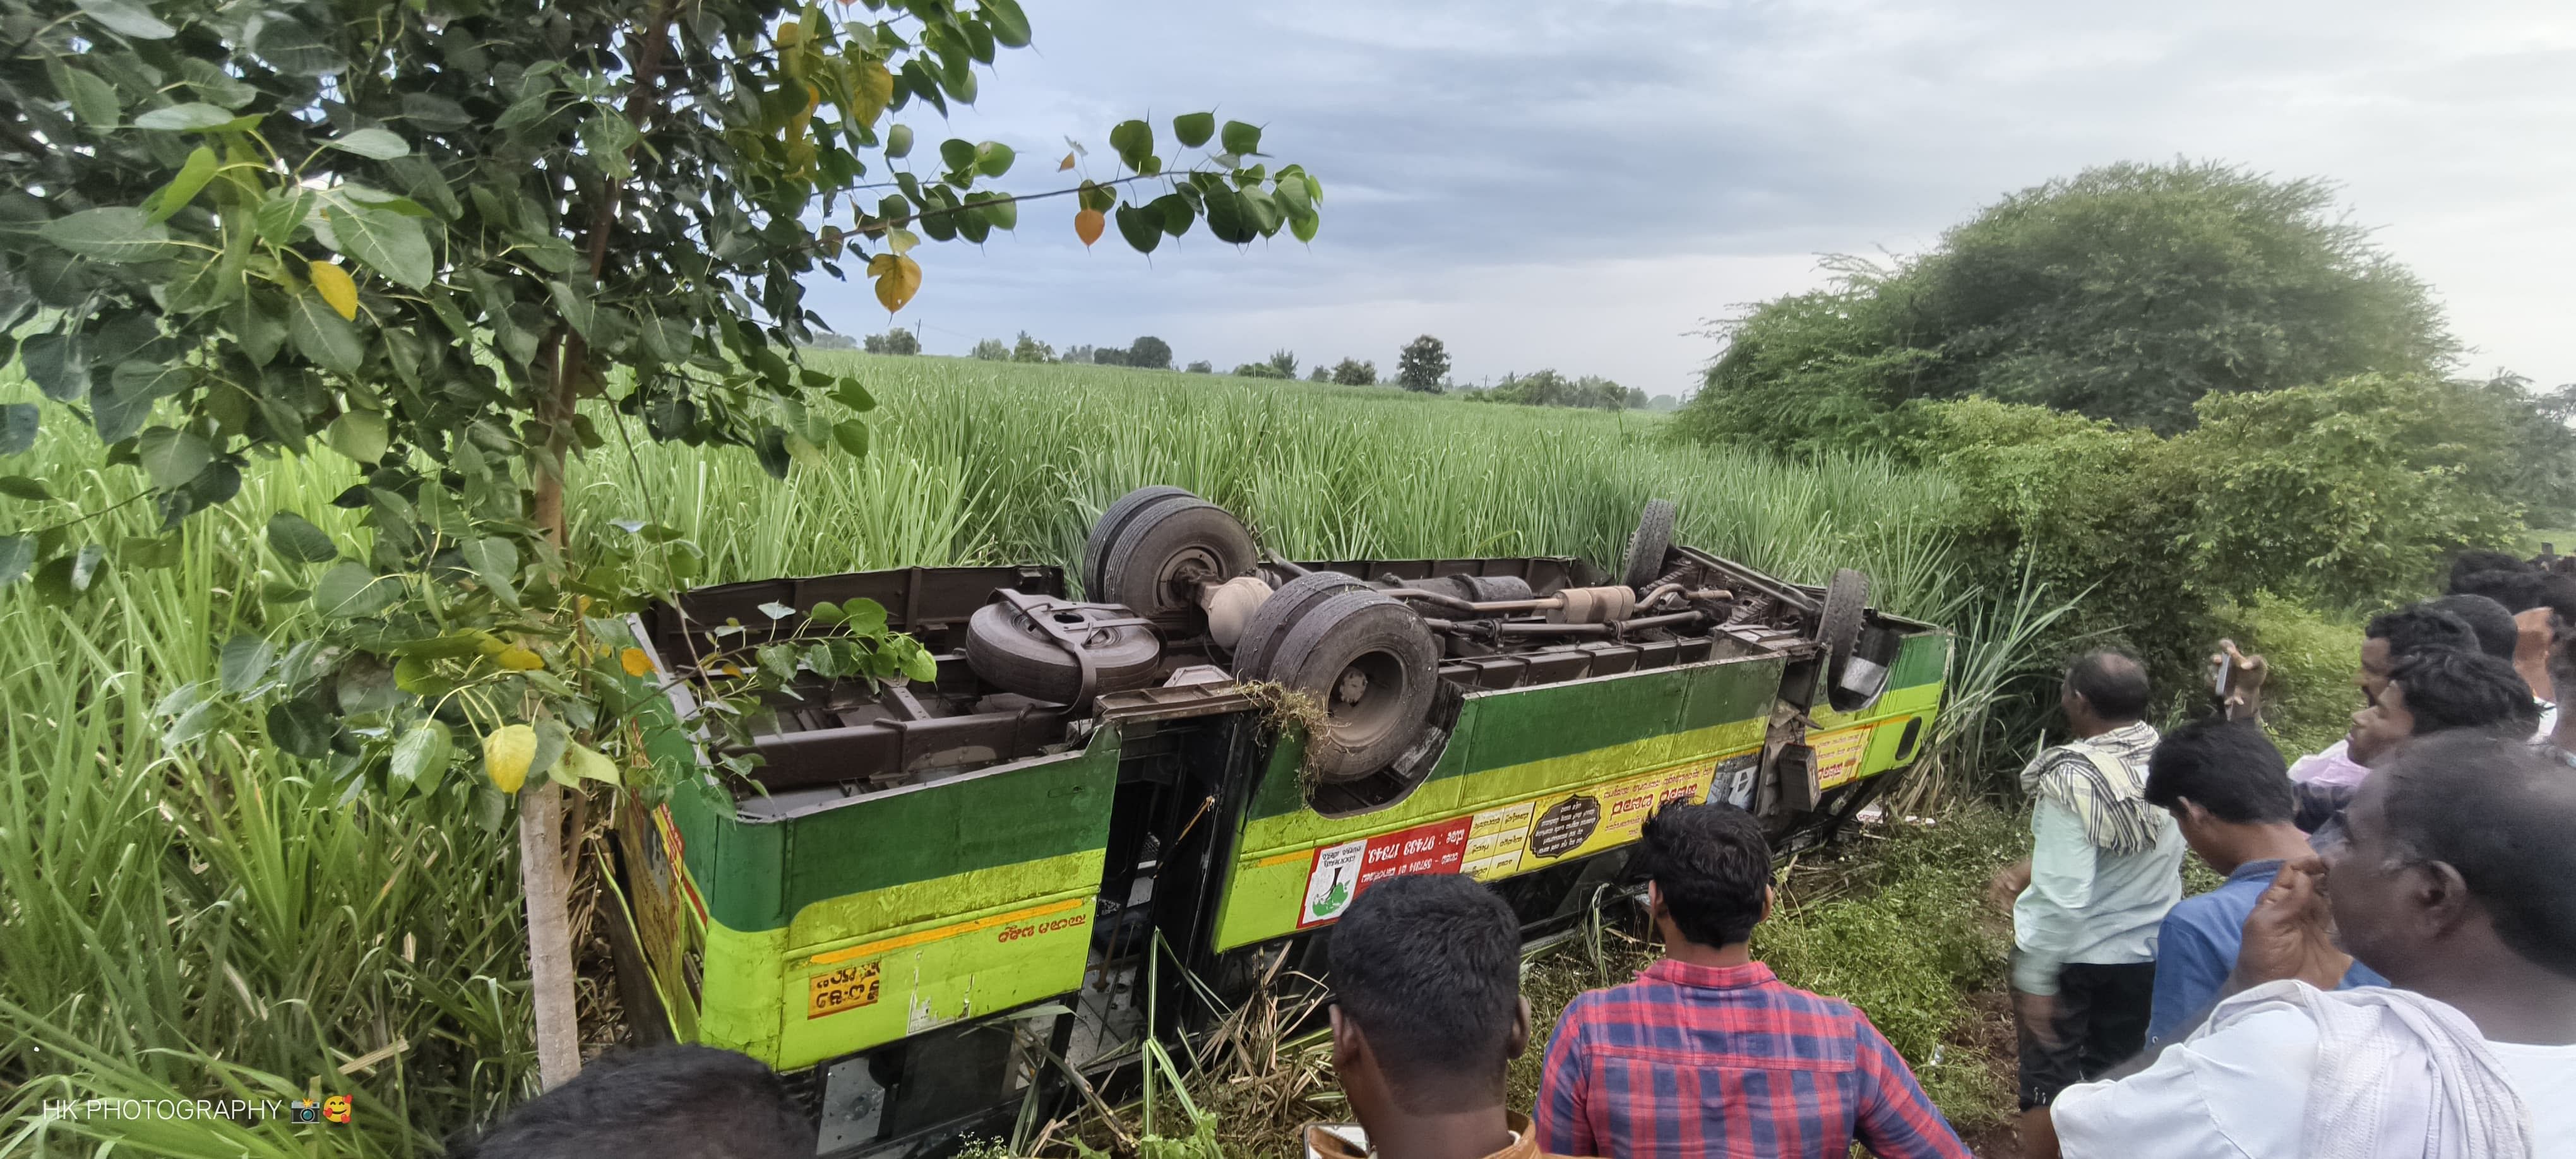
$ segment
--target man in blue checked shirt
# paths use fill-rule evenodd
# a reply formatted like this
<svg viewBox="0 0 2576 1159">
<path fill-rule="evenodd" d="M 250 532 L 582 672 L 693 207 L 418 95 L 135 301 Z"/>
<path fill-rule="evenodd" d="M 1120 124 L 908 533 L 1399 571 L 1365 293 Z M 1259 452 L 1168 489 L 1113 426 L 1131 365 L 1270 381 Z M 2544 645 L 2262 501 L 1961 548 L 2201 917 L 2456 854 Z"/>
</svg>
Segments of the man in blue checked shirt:
<svg viewBox="0 0 2576 1159">
<path fill-rule="evenodd" d="M 2245 920 L 2285 863 L 2310 855 L 2309 838 L 2291 822 L 2296 804 L 2283 757 L 2252 720 L 2209 719 L 2186 724 L 2165 735 L 2151 757 L 2143 796 L 2173 816 L 2189 849 L 2227 879 L 2217 890 L 2181 901 L 2160 923 L 2147 1049 L 2149 1056 L 2188 1035 L 2214 1006 L 2238 956 Z M 2387 983 L 2357 961 L 2343 979 L 2344 987 Z"/>
</svg>

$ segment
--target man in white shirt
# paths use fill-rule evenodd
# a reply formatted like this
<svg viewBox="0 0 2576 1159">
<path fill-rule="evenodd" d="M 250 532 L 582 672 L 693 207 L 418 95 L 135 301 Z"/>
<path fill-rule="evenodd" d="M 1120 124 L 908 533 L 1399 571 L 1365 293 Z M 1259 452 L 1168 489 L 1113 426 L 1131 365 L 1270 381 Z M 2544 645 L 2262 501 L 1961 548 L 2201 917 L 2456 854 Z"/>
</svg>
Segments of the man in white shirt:
<svg viewBox="0 0 2576 1159">
<path fill-rule="evenodd" d="M 2135 1076 L 2067 1088 L 2053 1106 L 2063 1156 L 2416 1159 L 2576 1159 L 2576 888 L 2576 779 L 2563 763 L 2515 739 L 2461 730 L 2413 740 L 2371 777 L 2337 824 L 2319 835 L 2321 858 L 2294 863 L 2282 872 L 2248 919 L 2231 990 L 2203 1028 Z M 2324 993 L 2356 957 L 2398 986 Z"/>
<path fill-rule="evenodd" d="M 2143 798 L 2148 759 L 2160 736 L 2141 719 L 2152 695 L 2144 669 L 2134 657 L 2098 650 L 2069 665 L 2060 702 L 2076 740 L 2041 752 L 2022 773 L 2022 786 L 2034 800 L 2032 859 L 1999 878 L 1998 892 L 2014 891 L 2015 943 L 2011 979 L 2019 1032 L 2019 1095 L 2026 1147 L 2043 1147 L 2050 1100 L 2074 1082 L 2099 1076 L 2142 1050 L 2152 1010 L 2157 928 L 2181 896 L 2180 868 L 2187 847 L 2169 815 Z"/>
</svg>

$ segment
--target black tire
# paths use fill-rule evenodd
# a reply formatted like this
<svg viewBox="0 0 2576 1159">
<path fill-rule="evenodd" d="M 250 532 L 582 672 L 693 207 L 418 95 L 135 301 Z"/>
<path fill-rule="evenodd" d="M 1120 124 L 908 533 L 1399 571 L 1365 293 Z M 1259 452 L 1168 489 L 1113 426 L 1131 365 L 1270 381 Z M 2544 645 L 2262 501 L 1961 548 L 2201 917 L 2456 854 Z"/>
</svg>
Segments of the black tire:
<svg viewBox="0 0 2576 1159">
<path fill-rule="evenodd" d="M 1198 582 L 1220 582 L 1249 571 L 1257 563 L 1257 550 L 1249 533 L 1233 515 L 1214 505 L 1195 499 L 1171 499 L 1146 506 L 1114 534 L 1103 563 L 1098 601 L 1124 605 L 1141 615 L 1161 621 L 1198 612 L 1195 587 Z"/>
<path fill-rule="evenodd" d="M 1643 508 L 1638 524 L 1628 541 L 1622 583 L 1633 588 L 1647 588 L 1663 575 L 1665 557 L 1672 543 L 1676 513 L 1675 503 L 1664 499 L 1650 499 Z"/>
<path fill-rule="evenodd" d="M 1869 581 L 1864 573 L 1851 569 L 1840 569 L 1830 579 L 1820 614 L 1817 638 L 1822 647 L 1827 664 L 1827 689 L 1838 686 L 1857 645 L 1867 604 Z"/>
<path fill-rule="evenodd" d="M 1010 605 L 996 602 L 977 609 L 968 620 L 964 650 L 968 665 L 980 679 L 1003 690 L 1050 703 L 1070 703 L 1080 694 L 1081 674 L 1077 659 L 1053 638 L 1032 626 Z M 1094 662 L 1094 694 L 1125 690 L 1149 682 L 1160 658 L 1160 642 L 1142 626 L 1095 629 L 1087 634 L 1085 650 Z M 1065 609 L 1052 614 L 1083 620 L 1111 619 L 1112 612 Z"/>
<path fill-rule="evenodd" d="M 1248 621 L 1233 656 L 1232 672 L 1239 681 L 1265 680 L 1268 659 L 1304 612 L 1332 596 L 1348 591 L 1369 589 L 1369 584 L 1344 573 L 1318 570 L 1293 579 L 1277 588 L 1255 611 Z"/>
<path fill-rule="evenodd" d="M 1086 599 L 1099 600 L 1102 581 L 1101 574 L 1111 545 L 1120 530 L 1141 511 L 1170 499 L 1197 499 L 1195 495 L 1179 487 L 1155 485 L 1136 489 L 1112 503 L 1093 524 L 1088 536 L 1079 576 Z"/>
<path fill-rule="evenodd" d="M 1318 782 L 1337 783 L 1360 779 L 1386 767 L 1410 747 L 1426 720 L 1436 694 L 1438 647 L 1420 616 L 1400 603 L 1373 590 L 1335 594 L 1299 617 L 1269 663 L 1271 678 L 1287 687 L 1314 695 L 1323 703 L 1325 722 L 1308 736 L 1305 769 Z"/>
</svg>

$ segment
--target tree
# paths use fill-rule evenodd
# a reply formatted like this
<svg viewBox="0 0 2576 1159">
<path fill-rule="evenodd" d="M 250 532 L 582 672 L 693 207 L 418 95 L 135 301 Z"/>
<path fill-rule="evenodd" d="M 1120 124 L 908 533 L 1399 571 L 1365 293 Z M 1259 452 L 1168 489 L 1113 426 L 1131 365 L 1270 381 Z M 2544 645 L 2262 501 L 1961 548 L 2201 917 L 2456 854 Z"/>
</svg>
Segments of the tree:
<svg viewBox="0 0 2576 1159">
<path fill-rule="evenodd" d="M 1189 363 L 1186 369 L 1188 373 L 1206 374 L 1212 372 L 1212 364 L 1205 360 L 1197 360 Z"/>
<path fill-rule="evenodd" d="M 1292 377 L 1289 373 L 1282 371 L 1275 362 L 1241 364 L 1230 373 L 1239 377 L 1267 379 L 1284 379 Z"/>
<path fill-rule="evenodd" d="M 1344 385 L 1373 385 L 1376 381 L 1376 372 L 1373 361 L 1366 362 L 1345 358 L 1334 367 L 1331 376 L 1333 382 Z"/>
<path fill-rule="evenodd" d="M 1426 333 L 1405 346 L 1399 354 L 1397 381 L 1406 390 L 1429 393 L 1438 393 L 1450 371 L 1450 363 L 1443 341 Z"/>
<path fill-rule="evenodd" d="M 1131 367 L 1146 369 L 1168 370 L 1172 368 L 1172 351 L 1168 344 L 1155 336 L 1143 336 L 1136 339 L 1127 352 L 1125 364 Z"/>
<path fill-rule="evenodd" d="M 1036 340 L 1024 330 L 1018 335 L 1010 357 L 1012 361 L 1020 363 L 1044 363 L 1053 361 L 1055 356 L 1052 347 Z"/>
<path fill-rule="evenodd" d="M 2430 374 L 2445 366 L 2457 350 L 2427 289 L 2338 211 L 2332 185 L 2316 180 L 2281 181 L 2222 165 L 2179 162 L 2168 165 L 2114 164 L 2013 194 L 1952 229 L 1930 253 L 1884 266 L 1848 257 L 1828 260 L 1829 289 L 1772 300 L 1717 327 L 1727 345 L 1685 415 L 1703 436 L 1744 436 L 1779 446 L 1821 446 L 1870 437 L 1871 422 L 1908 399 L 1982 396 L 2043 405 L 2170 433 L 2192 425 L 2195 401 L 2208 394 L 2274 390 L 2369 372 Z"/>
<path fill-rule="evenodd" d="M 1319 364 L 1312 367 L 1308 376 L 1308 380 L 1317 383 L 1327 383 L 1332 381 L 1331 369 Z"/>
<path fill-rule="evenodd" d="M 814 333 L 804 345 L 808 349 L 849 351 L 859 349 L 859 343 L 848 336 L 840 333 L 824 331 Z"/>
<path fill-rule="evenodd" d="M 866 353 L 902 356 L 917 356 L 921 349 L 917 335 L 912 331 L 894 327 L 882 334 L 866 336 L 861 343 Z"/>
<path fill-rule="evenodd" d="M 1012 357 L 1011 348 L 998 339 L 985 339 L 977 342 L 972 349 L 972 357 L 978 360 L 993 361 L 1010 361 Z"/>
<path fill-rule="evenodd" d="M 1086 365 L 1095 364 L 1096 348 L 1086 344 L 1067 347 L 1060 357 L 1060 361 L 1067 364 Z"/>
<path fill-rule="evenodd" d="M 1085 347 L 1091 354 L 1089 361 L 1096 365 L 1119 366 L 1127 366 L 1127 352 L 1125 348 L 1112 346 Z"/>
<path fill-rule="evenodd" d="M 1170 123 L 1182 149 L 1223 148 L 1166 163 L 1141 119 L 1111 129 L 1117 175 L 1015 197 L 991 188 L 1017 156 L 1002 142 L 942 141 L 934 165 L 909 165 L 915 131 L 886 114 L 973 100 L 996 51 L 1031 41 L 1018 0 L 917 0 L 882 22 L 760 0 L 469 0 L 231 5 L 209 0 L 0 0 L 10 54 L 0 82 L 0 319 L 36 385 L 88 423 L 170 527 L 235 495 L 251 459 L 328 449 L 370 470 L 344 501 L 367 512 L 369 542 L 342 545 L 294 511 L 260 512 L 284 577 L 244 606 L 312 604 L 316 634 L 283 650 L 261 635 L 227 643 L 224 676 L 164 701 L 165 741 L 182 748 L 257 711 L 275 748 L 372 792 L 446 794 L 458 817 L 519 802 L 540 1072 L 550 1087 L 578 1069 L 560 823 L 564 790 L 606 780 L 653 798 L 684 774 L 623 747 L 616 707 L 644 676 L 618 615 L 702 575 L 705 553 L 674 531 L 639 522 L 576 537 L 565 519 L 566 458 L 615 445 L 613 407 L 651 439 L 748 448 L 773 476 L 834 447 L 862 452 L 873 399 L 857 381 L 802 366 L 797 348 L 814 334 L 801 277 L 862 269 L 891 313 L 921 288 L 920 241 L 982 240 L 1040 198 L 1071 197 L 1076 235 L 1096 241 L 1110 217 L 1140 253 L 1201 220 L 1222 243 L 1316 233 L 1320 186 L 1297 165 L 1260 165 L 1260 129 L 1197 112 Z M 0 540 L 0 586 L 31 576 L 38 596 L 69 605 L 110 565 L 146 566 L 152 553 L 83 539 L 82 516 L 35 501 Z M 786 659 L 871 678 L 927 675 L 920 645 L 860 627 Z M 44 411 L 13 403 L 0 423 L 0 453 L 24 452 Z"/>
<path fill-rule="evenodd" d="M 1267 362 L 1278 371 L 1277 377 L 1286 379 L 1295 377 L 1299 359 L 1292 350 L 1281 349 L 1274 351 Z"/>
</svg>

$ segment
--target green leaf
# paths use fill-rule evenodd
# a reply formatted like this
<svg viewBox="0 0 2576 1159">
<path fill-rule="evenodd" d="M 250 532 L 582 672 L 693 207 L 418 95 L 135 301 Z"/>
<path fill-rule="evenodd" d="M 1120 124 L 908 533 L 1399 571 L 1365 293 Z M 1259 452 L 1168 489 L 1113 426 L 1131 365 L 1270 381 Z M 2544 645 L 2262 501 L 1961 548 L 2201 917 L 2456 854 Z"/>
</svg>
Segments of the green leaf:
<svg viewBox="0 0 2576 1159">
<path fill-rule="evenodd" d="M 434 255 L 420 222 L 411 216 L 387 210 L 370 209 L 351 211 L 334 205 L 324 213 L 341 251 L 398 284 L 415 290 L 427 287 L 434 277 Z"/>
<path fill-rule="evenodd" d="M 595 318 L 593 302 L 566 282 L 555 280 L 548 283 L 549 295 L 559 314 L 586 340 L 591 336 Z"/>
<path fill-rule="evenodd" d="M 1031 41 L 1031 29 L 1028 19 L 1016 0 L 980 0 L 978 9 L 996 42 L 1004 47 L 1017 48 L 1026 47 Z"/>
<path fill-rule="evenodd" d="M 450 130 L 462 128 L 472 123 L 472 118 L 461 105 L 450 99 L 426 93 L 404 93 L 401 99 L 402 119 L 432 130 Z"/>
<path fill-rule="evenodd" d="M 833 440 L 852 457 L 865 457 L 869 451 L 870 433 L 867 424 L 855 419 L 838 422 L 832 428 Z"/>
<path fill-rule="evenodd" d="M 159 741 L 165 750 L 175 751 L 202 738 L 214 730 L 221 702 L 212 696 L 210 686 L 203 681 L 185 686 L 167 697 L 155 708 L 155 715 L 170 717 Z"/>
<path fill-rule="evenodd" d="M 135 126 L 143 129 L 169 131 L 203 131 L 220 129 L 236 119 L 232 111 L 210 103 L 190 102 L 151 110 L 138 115 L 134 120 Z"/>
<path fill-rule="evenodd" d="M 255 635 L 242 635 L 229 640 L 222 646 L 219 664 L 220 682 L 224 691 L 236 695 L 246 694 L 258 687 L 267 673 L 275 657 L 275 645 L 266 638 Z"/>
<path fill-rule="evenodd" d="M 1208 112 L 1178 115 L 1173 122 L 1174 136 L 1184 148 L 1197 148 L 1202 146 L 1214 135 L 1216 124 L 1213 114 Z"/>
<path fill-rule="evenodd" d="M 1240 193 L 1230 190 L 1217 190 L 1206 196 L 1206 218 L 1209 231 L 1221 241 L 1237 245 L 1249 243 L 1259 235 Z"/>
<path fill-rule="evenodd" d="M 1117 228 L 1130 245 L 1140 253 L 1151 253 L 1164 237 L 1163 218 L 1160 212 L 1132 205 L 1122 205 L 1116 209 L 1114 216 Z"/>
<path fill-rule="evenodd" d="M 400 593 L 400 583 L 388 578 L 381 579 L 365 565 L 355 562 L 343 562 L 327 570 L 315 586 L 314 595 L 317 609 L 324 615 L 343 619 L 371 616 L 393 605 Z"/>
<path fill-rule="evenodd" d="M 320 708 L 308 701 L 298 700 L 272 705 L 264 716 L 270 741 L 287 754 L 307 759 L 318 759 L 329 754 L 332 736 L 336 730 L 328 717 Z"/>
<path fill-rule="evenodd" d="M 26 476 L 0 476 L 0 494 L 31 502 L 43 502 L 52 500 L 52 494 L 42 481 Z"/>
<path fill-rule="evenodd" d="M 308 289 L 294 294 L 289 301 L 288 336 L 298 351 L 315 364 L 342 374 L 354 374 L 364 361 L 364 344 L 352 322 L 341 317 L 319 294 Z"/>
<path fill-rule="evenodd" d="M 877 404 L 873 397 L 856 378 L 843 378 L 833 390 L 830 396 L 833 400 L 854 411 L 863 413 L 874 409 Z"/>
<path fill-rule="evenodd" d="M 141 432 L 137 454 L 153 486 L 166 491 L 180 487 L 197 477 L 213 460 L 213 449 L 200 437 L 191 432 L 164 427 L 156 427 Z"/>
<path fill-rule="evenodd" d="M 77 0 L 78 6 L 89 16 L 112 31 L 131 39 L 146 40 L 168 39 L 176 35 L 176 30 L 153 15 L 149 8 L 135 0 Z"/>
<path fill-rule="evenodd" d="M 561 722 L 551 719 L 536 721 L 534 728 L 536 743 L 527 774 L 532 779 L 540 775 L 551 776 L 557 783 L 569 787 L 575 782 L 569 770 L 561 768 L 561 758 L 570 741 L 568 731 Z"/>
<path fill-rule="evenodd" d="M 1142 173 L 1153 152 L 1153 129 L 1143 120 L 1131 119 L 1114 126 L 1109 134 L 1109 141 L 1122 163 L 1132 170 Z"/>
<path fill-rule="evenodd" d="M 213 150 L 205 145 L 193 149 L 178 174 L 153 197 L 149 220 L 162 223 L 189 203 L 216 173 L 219 163 Z"/>
<path fill-rule="evenodd" d="M 1259 155 L 1260 127 L 1242 122 L 1229 120 L 1223 126 L 1221 144 L 1225 153 L 1250 156 Z"/>
<path fill-rule="evenodd" d="M 116 128 L 120 115 L 120 102 L 113 84 L 84 69 L 65 67 L 60 74 L 59 83 L 64 90 L 61 94 L 72 107 L 74 114 L 80 122 L 102 132 Z"/>
<path fill-rule="evenodd" d="M 593 748 L 576 743 L 567 745 L 563 757 L 563 765 L 575 781 L 586 779 L 599 781 L 614 786 L 624 784 L 617 764 Z"/>
<path fill-rule="evenodd" d="M 1172 237 L 1183 236 L 1197 219 L 1197 211 L 1187 198 L 1175 193 L 1162 195 L 1148 204 L 1147 208 L 1160 219 L 1161 228 Z"/>
<path fill-rule="evenodd" d="M 85 210 L 45 223 L 38 233 L 48 241 L 69 252 L 96 260 L 114 263 L 134 263 L 174 258 L 186 252 L 186 247 L 172 240 L 166 226 L 152 219 L 139 207 L 116 206 Z"/>
<path fill-rule="evenodd" d="M 113 444 L 135 436 L 145 426 L 156 399 L 180 392 L 187 385 L 190 373 L 187 368 L 132 358 L 115 367 L 106 391 L 95 393 L 91 401 L 91 418 L 102 442 Z"/>
<path fill-rule="evenodd" d="M 405 729 L 395 743 L 388 771 L 389 783 L 397 797 L 413 792 L 428 793 L 436 790 L 449 764 L 453 747 L 452 733 L 447 725 L 433 718 L 423 718 Z"/>
<path fill-rule="evenodd" d="M 322 563 L 337 559 L 339 552 L 338 547 L 322 529 L 295 513 L 280 510 L 267 522 L 266 535 L 270 547 L 282 558 L 297 563 Z"/>
<path fill-rule="evenodd" d="M 975 146 L 976 170 L 985 177 L 998 178 L 1006 174 L 1015 161 L 1015 152 L 1007 145 L 992 141 L 984 141 Z"/>
<path fill-rule="evenodd" d="M 909 125 L 895 124 L 888 131 L 883 155 L 889 159 L 901 159 L 907 156 L 911 149 L 914 135 Z"/>
<path fill-rule="evenodd" d="M 378 160 L 389 160 L 408 155 L 411 149 L 400 135 L 380 128 L 362 128 L 324 142 L 323 146 Z"/>
<path fill-rule="evenodd" d="M 342 414 L 330 424 L 325 436 L 327 444 L 345 456 L 359 463 L 372 466 L 383 458 L 390 446 L 390 435 L 387 417 L 381 412 L 353 409 Z"/>
<path fill-rule="evenodd" d="M 89 392 L 91 376 L 85 350 L 76 335 L 40 334 L 26 338 L 20 345 L 20 354 L 25 373 L 50 400 L 68 403 L 81 401 Z"/>
<path fill-rule="evenodd" d="M 950 172 L 970 172 L 975 168 L 977 161 L 977 150 L 974 144 L 961 139 L 952 138 L 942 142 L 940 149 L 942 161 Z"/>
<path fill-rule="evenodd" d="M 1311 242 L 1318 232 L 1319 218 L 1310 214 L 1302 217 L 1294 217 L 1289 220 L 1289 227 L 1292 235 L 1302 242 Z"/>
<path fill-rule="evenodd" d="M 253 218 L 259 238 L 272 247 L 283 247 L 290 242 L 296 230 L 308 217 L 307 207 L 309 196 L 307 191 L 297 190 L 261 202 L 254 211 Z"/>
<path fill-rule="evenodd" d="M 24 578 L 33 566 L 36 544 L 36 537 L 29 535 L 0 536 L 0 588 L 4 588 Z"/>
<path fill-rule="evenodd" d="M 507 605 L 514 608 L 519 606 L 519 596 L 514 582 L 519 562 L 518 548 L 510 539 L 495 536 L 466 541 L 459 549 L 467 563 L 490 590 Z"/>
<path fill-rule="evenodd" d="M 899 655 L 902 673 L 907 680 L 926 684 L 935 683 L 938 673 L 936 658 L 926 649 L 914 642 L 911 647 L 902 649 Z"/>
<path fill-rule="evenodd" d="M 347 63 L 336 48 L 298 21 L 271 13 L 260 24 L 252 48 L 278 72 L 294 76 L 315 77 L 331 75 L 346 70 Z"/>
<path fill-rule="evenodd" d="M 31 449 L 39 432 L 40 414 L 38 406 L 32 403 L 0 404 L 0 455 L 17 455 Z"/>
</svg>

